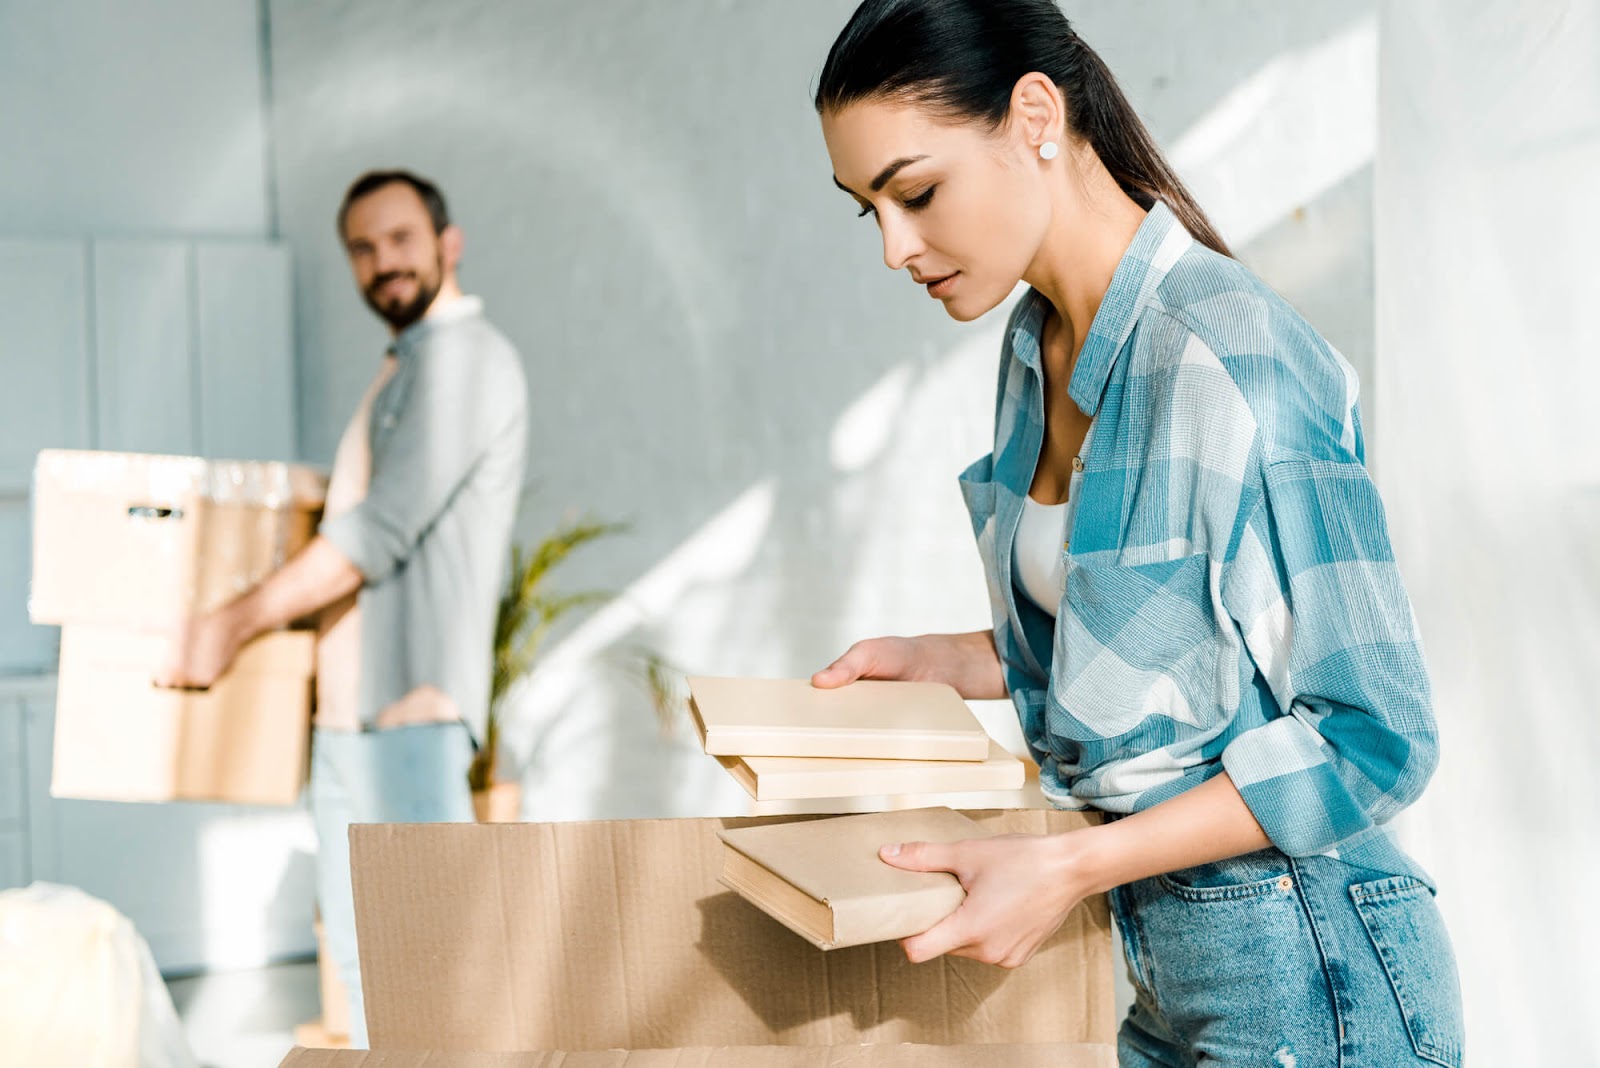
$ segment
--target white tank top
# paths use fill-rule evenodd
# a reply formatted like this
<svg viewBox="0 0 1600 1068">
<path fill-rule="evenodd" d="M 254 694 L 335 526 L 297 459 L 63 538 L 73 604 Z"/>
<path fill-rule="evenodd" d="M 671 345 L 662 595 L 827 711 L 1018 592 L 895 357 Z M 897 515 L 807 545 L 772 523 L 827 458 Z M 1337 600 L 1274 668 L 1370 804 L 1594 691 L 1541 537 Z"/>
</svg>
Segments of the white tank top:
<svg viewBox="0 0 1600 1068">
<path fill-rule="evenodd" d="M 1053 617 L 1057 614 L 1065 586 L 1065 565 L 1064 552 L 1067 546 L 1068 502 L 1052 505 L 1041 504 L 1025 494 L 1023 508 L 1014 543 L 1013 570 L 1015 584 L 1027 598 Z"/>
</svg>

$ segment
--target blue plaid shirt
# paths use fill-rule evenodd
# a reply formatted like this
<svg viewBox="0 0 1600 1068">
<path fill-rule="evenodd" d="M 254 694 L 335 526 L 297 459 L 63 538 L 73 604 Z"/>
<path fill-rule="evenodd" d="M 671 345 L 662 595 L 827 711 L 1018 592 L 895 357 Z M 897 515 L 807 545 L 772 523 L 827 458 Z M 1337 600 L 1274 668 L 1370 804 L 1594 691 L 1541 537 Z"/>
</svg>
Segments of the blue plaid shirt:
<svg viewBox="0 0 1600 1068">
<path fill-rule="evenodd" d="M 1069 382 L 1070 397 L 1093 421 L 1071 481 L 1065 591 L 1054 618 L 1013 588 L 1013 542 L 1043 438 L 1045 414 L 1039 340 L 1048 302 L 1031 290 L 1012 312 L 1001 360 L 994 449 L 961 474 L 961 484 L 984 562 L 1004 676 L 1052 803 L 1126 813 L 1150 807 L 1226 770 L 1275 846 L 1291 856 L 1332 855 L 1357 865 L 1431 881 L 1394 843 L 1383 824 L 1419 795 L 1436 764 L 1437 746 L 1428 679 L 1410 604 L 1394 560 L 1382 504 L 1366 469 L 1354 370 L 1291 306 L 1239 264 L 1196 243 L 1160 202 L 1142 224 L 1113 277 Z"/>
</svg>

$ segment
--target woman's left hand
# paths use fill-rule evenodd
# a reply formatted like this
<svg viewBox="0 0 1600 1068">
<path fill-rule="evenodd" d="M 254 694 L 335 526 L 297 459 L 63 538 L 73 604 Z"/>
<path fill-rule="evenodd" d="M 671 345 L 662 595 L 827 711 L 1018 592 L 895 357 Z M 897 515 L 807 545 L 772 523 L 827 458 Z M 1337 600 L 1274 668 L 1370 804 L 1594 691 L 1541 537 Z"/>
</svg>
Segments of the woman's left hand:
<svg viewBox="0 0 1600 1068">
<path fill-rule="evenodd" d="M 1071 910 L 1097 888 L 1091 884 L 1079 839 L 1085 832 L 1077 831 L 1059 835 L 1009 835 L 947 843 L 919 842 L 885 846 L 879 853 L 885 863 L 911 871 L 948 871 L 958 879 L 968 895 L 957 910 L 925 933 L 900 940 L 909 960 L 915 964 L 947 953 L 1013 969 L 1025 964 L 1062 923 Z"/>
</svg>

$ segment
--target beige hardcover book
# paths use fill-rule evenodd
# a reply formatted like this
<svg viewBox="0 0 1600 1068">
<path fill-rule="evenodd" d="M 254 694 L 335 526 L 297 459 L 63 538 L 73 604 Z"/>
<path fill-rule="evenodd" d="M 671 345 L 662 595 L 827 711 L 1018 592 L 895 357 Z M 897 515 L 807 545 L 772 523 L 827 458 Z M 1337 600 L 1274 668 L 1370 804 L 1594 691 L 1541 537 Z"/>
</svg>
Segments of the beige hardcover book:
<svg viewBox="0 0 1600 1068">
<path fill-rule="evenodd" d="M 910 872 L 882 862 L 877 852 L 885 844 L 916 841 L 949 842 L 988 836 L 989 832 L 966 816 L 941 806 L 738 828 L 718 832 L 726 847 L 721 882 L 798 934 L 824 950 L 897 939 L 924 932 L 954 911 L 964 899 L 964 891 L 953 875 L 941 872 Z"/>
<path fill-rule="evenodd" d="M 1023 788 L 1026 766 L 997 743 L 990 741 L 988 758 L 982 761 L 944 761 L 793 757 L 717 757 L 725 769 L 757 801 L 1013 790 Z"/>
<path fill-rule="evenodd" d="M 813 687 L 808 680 L 689 677 L 690 707 L 706 752 L 718 756 L 752 756 L 984 761 L 989 753 L 989 739 L 980 722 L 953 688 L 939 683 L 862 680 L 831 691 Z"/>
</svg>

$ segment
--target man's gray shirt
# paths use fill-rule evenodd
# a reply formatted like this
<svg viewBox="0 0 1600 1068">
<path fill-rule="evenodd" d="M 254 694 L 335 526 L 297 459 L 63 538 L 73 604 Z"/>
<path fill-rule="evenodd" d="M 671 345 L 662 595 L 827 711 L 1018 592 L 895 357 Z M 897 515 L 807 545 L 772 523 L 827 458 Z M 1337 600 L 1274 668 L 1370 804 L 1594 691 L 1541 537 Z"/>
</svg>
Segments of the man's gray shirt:
<svg viewBox="0 0 1600 1068">
<path fill-rule="evenodd" d="M 453 702 L 475 739 L 482 741 L 488 711 L 495 619 L 524 472 L 527 425 L 526 383 L 520 359 L 510 342 L 484 319 L 479 299 L 465 296 L 401 332 L 392 346 L 398 362 L 393 375 L 374 399 L 368 430 L 372 461 L 367 497 L 351 510 L 324 521 L 320 532 L 360 570 L 365 580 L 358 596 L 361 628 L 358 710 L 363 727 L 372 728 L 380 712 L 420 686 L 433 685 Z"/>
</svg>

